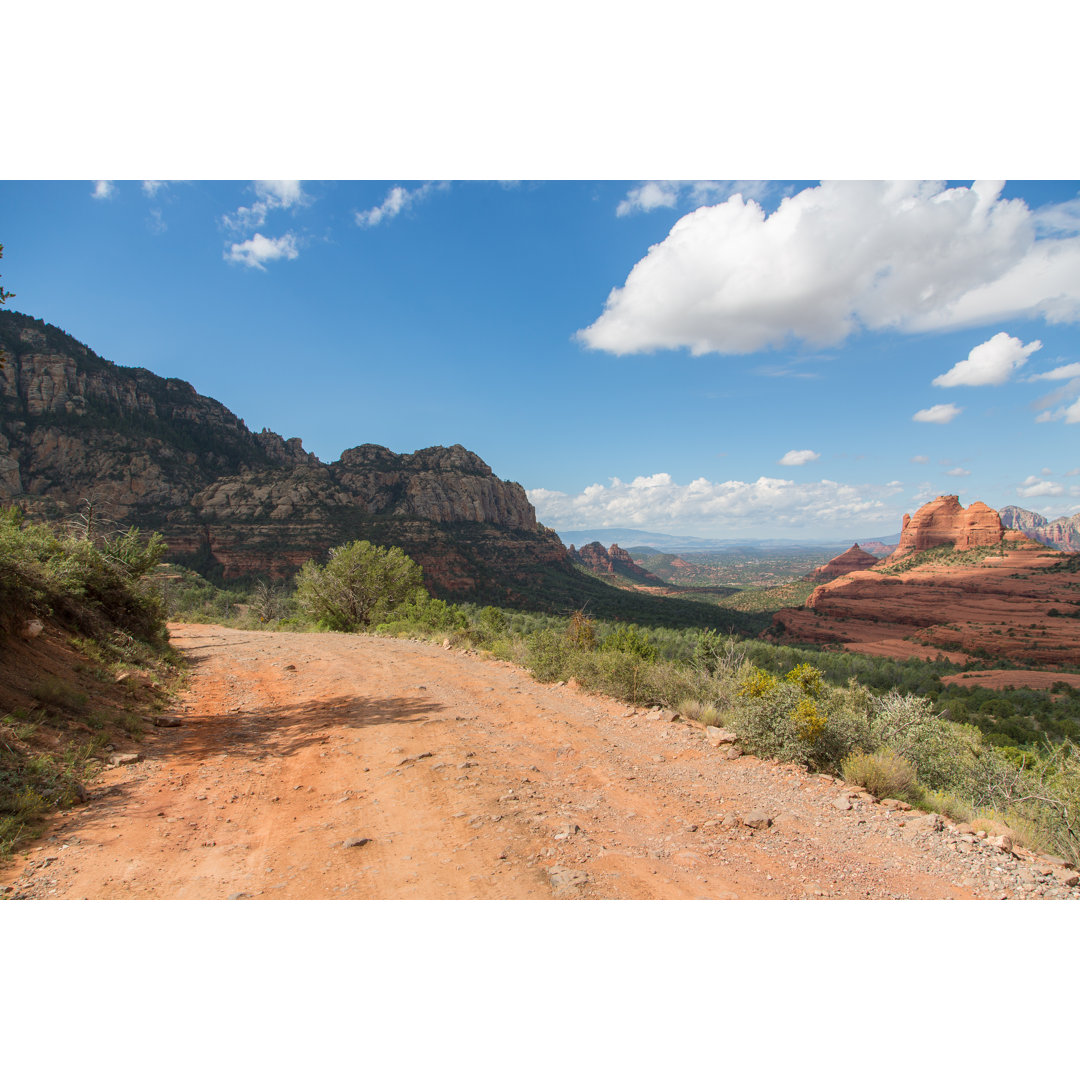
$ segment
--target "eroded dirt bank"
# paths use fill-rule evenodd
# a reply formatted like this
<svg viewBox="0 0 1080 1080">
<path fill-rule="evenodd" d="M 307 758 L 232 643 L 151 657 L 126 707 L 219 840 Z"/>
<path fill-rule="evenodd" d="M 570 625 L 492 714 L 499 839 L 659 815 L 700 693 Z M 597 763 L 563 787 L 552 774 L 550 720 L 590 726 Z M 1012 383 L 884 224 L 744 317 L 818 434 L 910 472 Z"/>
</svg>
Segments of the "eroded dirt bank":
<svg viewBox="0 0 1080 1080">
<path fill-rule="evenodd" d="M 140 761 L 102 772 L 88 805 L 59 816 L 43 840 L 0 872 L 8 898 L 579 898 L 954 898 L 1077 895 L 1068 873 L 1046 861 L 1002 852 L 927 815 L 886 809 L 865 798 L 845 798 L 841 783 L 745 756 L 731 761 L 695 727 L 563 686 L 544 686 L 511 665 L 415 642 L 346 635 L 244 632 L 215 626 L 173 625 L 172 640 L 193 662 L 192 682 L 175 710 L 183 725 L 148 735 Z"/>
</svg>

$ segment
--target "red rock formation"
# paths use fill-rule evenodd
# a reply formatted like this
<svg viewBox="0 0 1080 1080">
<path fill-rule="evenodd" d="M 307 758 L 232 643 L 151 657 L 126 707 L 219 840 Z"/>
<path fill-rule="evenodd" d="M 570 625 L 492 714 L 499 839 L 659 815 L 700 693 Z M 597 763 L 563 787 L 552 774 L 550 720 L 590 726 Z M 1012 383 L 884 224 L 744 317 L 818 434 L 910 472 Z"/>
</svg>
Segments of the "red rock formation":
<svg viewBox="0 0 1080 1080">
<path fill-rule="evenodd" d="M 961 506 L 957 495 L 939 497 L 921 507 L 913 516 L 905 514 L 900 540 L 894 552 L 884 561 L 883 566 L 893 565 L 910 554 L 950 543 L 957 552 L 1000 543 L 1004 533 L 1001 521 L 996 511 L 981 502 L 974 502 L 966 509 Z"/>
<path fill-rule="evenodd" d="M 606 577 L 619 577 L 653 585 L 665 585 L 663 581 L 636 563 L 630 555 L 616 544 L 612 544 L 606 551 L 599 542 L 594 541 L 577 551 L 571 545 L 569 552 L 572 559 L 593 573 Z"/>
<path fill-rule="evenodd" d="M 859 544 L 855 542 L 849 549 L 805 576 L 804 580 L 815 582 L 828 582 L 852 572 L 870 569 L 878 563 L 878 558 L 862 549 Z"/>
</svg>

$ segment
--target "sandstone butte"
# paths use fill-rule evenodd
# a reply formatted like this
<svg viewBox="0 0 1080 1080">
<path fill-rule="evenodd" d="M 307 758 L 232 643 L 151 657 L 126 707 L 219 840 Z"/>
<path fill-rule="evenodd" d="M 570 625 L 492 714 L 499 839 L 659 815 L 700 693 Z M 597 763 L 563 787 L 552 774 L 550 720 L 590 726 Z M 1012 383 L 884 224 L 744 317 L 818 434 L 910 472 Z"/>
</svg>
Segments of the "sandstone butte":
<svg viewBox="0 0 1080 1080">
<path fill-rule="evenodd" d="M 909 518 L 906 514 L 898 550 L 872 570 L 856 571 L 817 586 L 803 608 L 779 610 L 774 617 L 773 633 L 783 640 L 821 643 L 867 654 L 899 658 L 934 658 L 941 654 L 956 662 L 992 658 L 1044 669 L 1080 664 L 1080 572 L 1063 553 L 1050 550 L 1017 531 L 1003 529 L 996 511 L 978 502 L 964 509 L 956 496 L 944 496 L 927 504 Z M 943 557 L 905 568 L 902 558 L 944 545 L 950 549 Z M 1008 672 L 1015 685 L 1024 685 L 1023 671 Z M 956 553 L 970 552 L 968 559 L 955 559 Z"/>
<path fill-rule="evenodd" d="M 939 496 L 920 508 L 913 516 L 904 514 L 900 542 L 891 555 L 886 558 L 884 565 L 893 565 L 911 554 L 945 544 L 952 544 L 954 551 L 965 551 L 1002 542 L 1004 530 L 997 512 L 982 502 L 974 502 L 966 509 L 962 507 L 956 495 Z"/>
<path fill-rule="evenodd" d="M 804 580 L 812 582 L 828 582 L 852 572 L 869 569 L 877 564 L 879 559 L 861 548 L 858 543 L 854 543 L 849 549 L 805 576 Z"/>
</svg>

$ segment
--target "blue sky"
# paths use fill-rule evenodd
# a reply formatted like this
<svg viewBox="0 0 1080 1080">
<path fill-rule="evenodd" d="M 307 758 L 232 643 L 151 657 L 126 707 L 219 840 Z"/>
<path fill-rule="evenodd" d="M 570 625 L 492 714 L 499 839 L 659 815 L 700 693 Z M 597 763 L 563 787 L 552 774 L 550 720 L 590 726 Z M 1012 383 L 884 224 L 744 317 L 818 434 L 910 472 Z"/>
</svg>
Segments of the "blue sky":
<svg viewBox="0 0 1080 1080">
<path fill-rule="evenodd" d="M 636 527 L 706 536 L 850 536 L 893 531 L 902 515 L 940 492 L 1057 515 L 1080 510 L 1080 182 L 982 184 L 960 181 L 900 185 L 796 182 L 255 182 L 23 181 L 0 183 L 3 284 L 18 294 L 9 306 L 53 322 L 115 362 L 183 378 L 233 409 L 251 426 L 298 437 L 325 461 L 364 441 L 404 451 L 461 442 L 529 491 L 543 521 L 557 528 Z"/>
</svg>

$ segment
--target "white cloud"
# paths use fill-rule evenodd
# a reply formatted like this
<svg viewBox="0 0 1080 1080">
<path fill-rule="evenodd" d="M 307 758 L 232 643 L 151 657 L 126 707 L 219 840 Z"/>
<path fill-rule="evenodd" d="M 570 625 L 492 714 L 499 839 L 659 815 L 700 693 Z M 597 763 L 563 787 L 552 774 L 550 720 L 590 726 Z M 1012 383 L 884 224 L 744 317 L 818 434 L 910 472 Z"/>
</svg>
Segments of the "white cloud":
<svg viewBox="0 0 1080 1080">
<path fill-rule="evenodd" d="M 297 258 L 299 254 L 296 243 L 296 239 L 292 233 L 288 233 L 278 238 L 268 238 L 257 232 L 253 237 L 240 243 L 233 243 L 228 251 L 224 254 L 224 258 L 228 261 L 263 270 L 267 262 L 284 258 L 290 260 Z"/>
<path fill-rule="evenodd" d="M 912 420 L 919 422 L 943 424 L 951 422 L 963 409 L 950 402 L 949 404 L 939 404 L 918 411 L 912 416 Z"/>
<path fill-rule="evenodd" d="M 970 470 L 958 466 L 951 469 L 947 470 L 946 475 L 953 477 L 963 477 L 970 476 L 971 474 Z"/>
<path fill-rule="evenodd" d="M 915 455 L 910 459 L 912 463 L 919 464 L 928 464 L 930 460 L 928 456 L 924 455 Z"/>
<path fill-rule="evenodd" d="M 737 192 L 748 198 L 761 200 L 766 194 L 770 185 L 764 181 L 646 181 L 631 189 L 616 208 L 617 217 L 662 208 L 674 209 L 682 199 L 689 201 L 694 207 L 724 201 Z"/>
<path fill-rule="evenodd" d="M 933 379 L 931 384 L 944 387 L 1000 385 L 1006 382 L 1015 371 L 1025 364 L 1031 353 L 1041 349 L 1042 343 L 1037 340 L 1025 345 L 1020 340 L 1000 331 L 990 339 L 971 349 L 966 360 L 960 361 L 944 374 Z"/>
<path fill-rule="evenodd" d="M 1080 393 L 1080 377 L 1071 379 L 1063 385 L 1045 395 L 1032 403 L 1032 408 L 1044 410 L 1036 416 L 1036 423 L 1045 423 L 1064 419 L 1066 423 L 1080 422 L 1080 399 L 1075 396 Z M 1066 405 L 1062 403 L 1071 400 L 1072 404 Z"/>
<path fill-rule="evenodd" d="M 275 181 L 255 181 L 253 185 L 256 201 L 249 207 L 239 207 L 234 215 L 224 215 L 222 222 L 228 228 L 239 232 L 261 227 L 265 222 L 268 214 L 274 210 L 285 209 L 306 204 L 307 197 L 303 190 L 301 181 L 291 180 L 277 180 Z"/>
<path fill-rule="evenodd" d="M 1017 489 L 1017 493 L 1023 498 L 1032 498 L 1046 496 L 1054 496 L 1063 494 L 1064 490 L 1062 485 L 1055 482 L 1039 479 L 1033 475 L 1027 478 Z"/>
<path fill-rule="evenodd" d="M 91 197 L 97 199 L 107 199 L 111 198 L 115 195 L 116 191 L 114 183 L 108 180 L 96 180 L 91 193 Z"/>
<path fill-rule="evenodd" d="M 387 220 L 391 220 L 410 206 L 426 198 L 432 193 L 449 190 L 450 183 L 429 181 L 411 191 L 401 186 L 393 186 L 381 204 L 368 210 L 356 212 L 355 217 L 356 224 L 361 227 L 373 227 Z"/>
<path fill-rule="evenodd" d="M 810 450 L 791 450 L 784 454 L 783 457 L 776 463 L 785 466 L 800 466 L 819 459 L 820 453 Z"/>
<path fill-rule="evenodd" d="M 684 530 L 738 530 L 746 528 L 776 528 L 801 529 L 804 525 L 833 532 L 868 519 L 890 522 L 899 515 L 882 500 L 897 495 L 897 489 L 843 484 L 827 480 L 802 484 L 783 479 L 762 477 L 752 483 L 734 480 L 717 483 L 700 478 L 686 485 L 676 484 L 668 473 L 659 473 L 625 483 L 613 477 L 608 485 L 596 483 L 573 495 L 540 488 L 527 492 L 542 522 L 554 528 L 629 527 Z"/>
<path fill-rule="evenodd" d="M 1027 381 L 1054 381 L 1073 378 L 1080 377 L 1080 363 L 1072 363 L 1057 367 L 1047 372 L 1037 374 L 1029 376 Z"/>
<path fill-rule="evenodd" d="M 1047 467 L 1043 467 L 1040 471 L 1041 475 L 1046 476 L 1053 475 L 1053 470 Z"/>
<path fill-rule="evenodd" d="M 1002 200 L 997 181 L 950 189 L 937 182 L 825 182 L 784 199 L 771 215 L 738 193 L 718 205 L 704 206 L 686 215 L 632 269 L 623 287 L 612 290 L 598 319 L 577 335 L 587 347 L 623 354 L 686 346 L 694 353 L 746 353 L 781 345 L 791 337 L 822 344 L 837 344 L 861 328 L 913 332 L 983 324 L 1008 317 L 1042 317 L 1052 322 L 1080 321 L 1080 238 L 1074 235 L 1039 236 L 1034 213 L 1020 200 Z"/>
<path fill-rule="evenodd" d="M 167 182 L 159 180 L 143 180 L 141 185 L 144 194 L 149 198 L 154 198 L 160 190 L 167 186 Z"/>
</svg>

